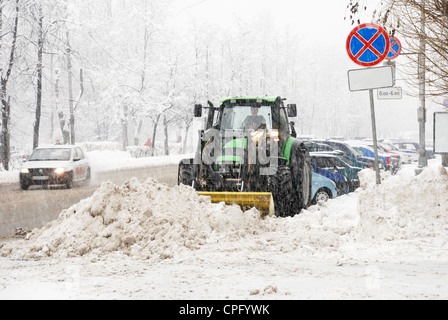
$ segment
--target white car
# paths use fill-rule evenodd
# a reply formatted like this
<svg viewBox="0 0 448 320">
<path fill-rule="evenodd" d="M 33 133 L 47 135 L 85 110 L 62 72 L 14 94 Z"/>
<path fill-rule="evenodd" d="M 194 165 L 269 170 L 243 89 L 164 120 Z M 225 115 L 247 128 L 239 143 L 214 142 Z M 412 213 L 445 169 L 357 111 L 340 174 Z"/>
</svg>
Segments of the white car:
<svg viewBox="0 0 448 320">
<path fill-rule="evenodd" d="M 27 190 L 31 185 L 40 185 L 46 187 L 50 185 L 64 185 L 69 189 L 73 187 L 74 183 L 83 182 L 87 184 L 90 180 L 91 174 L 89 162 L 81 148 L 77 146 L 69 145 L 56 145 L 36 148 L 28 160 L 24 164 L 20 171 L 20 185 L 23 190 Z"/>
<path fill-rule="evenodd" d="M 409 153 L 404 152 L 400 150 L 394 145 L 391 143 L 383 143 L 385 142 L 379 144 L 379 146 L 383 148 L 387 152 L 399 155 L 401 159 L 401 162 L 405 164 L 409 164 L 412 163 L 413 159 L 412 155 Z"/>
</svg>

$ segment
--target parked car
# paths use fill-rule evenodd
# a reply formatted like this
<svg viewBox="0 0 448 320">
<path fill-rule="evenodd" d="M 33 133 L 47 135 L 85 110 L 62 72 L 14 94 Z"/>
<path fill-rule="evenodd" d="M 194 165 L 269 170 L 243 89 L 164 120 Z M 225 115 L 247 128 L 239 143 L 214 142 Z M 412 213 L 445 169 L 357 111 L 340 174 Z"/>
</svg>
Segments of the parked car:
<svg viewBox="0 0 448 320">
<path fill-rule="evenodd" d="M 339 150 L 343 152 L 345 156 L 349 158 L 353 162 L 353 166 L 361 168 L 369 168 L 374 169 L 374 163 L 375 159 L 371 157 L 364 156 L 363 154 L 356 150 L 348 143 L 344 141 L 328 140 L 313 140 L 313 142 L 319 143 L 326 144 L 330 146 L 335 150 Z"/>
<path fill-rule="evenodd" d="M 334 148 L 326 144 L 317 142 L 309 141 L 305 141 L 304 143 L 309 152 L 334 152 L 335 150 Z"/>
<path fill-rule="evenodd" d="M 413 162 L 417 162 L 419 158 L 419 145 L 418 143 L 410 142 L 406 142 L 394 141 L 392 144 L 399 150 L 404 153 L 408 154 L 411 158 L 412 163 Z"/>
<path fill-rule="evenodd" d="M 406 158 L 406 154 L 403 153 L 399 151 L 399 150 L 392 146 L 387 147 L 385 143 L 383 142 L 378 142 L 377 144 L 379 153 L 381 153 L 385 155 L 389 154 L 391 157 L 391 170 L 395 174 L 401 167 L 402 162 L 402 158 Z M 374 144 L 373 140 L 364 140 L 362 143 L 367 145 L 372 152 L 372 153 L 374 157 Z M 394 150 L 391 149 L 393 148 Z"/>
<path fill-rule="evenodd" d="M 391 171 L 392 174 L 396 174 L 400 169 L 401 168 L 400 159 L 393 157 L 389 154 L 382 152 L 378 149 L 378 158 L 382 163 L 383 164 L 386 171 Z M 366 156 L 371 157 L 375 157 L 375 155 L 374 148 L 368 145 L 364 144 L 357 144 L 359 145 L 352 144 L 352 147 L 357 150 L 361 152 Z"/>
<path fill-rule="evenodd" d="M 417 162 L 419 159 L 419 143 L 410 141 L 397 141 L 393 142 L 394 147 L 395 146 L 401 151 L 410 155 L 411 155 L 413 161 Z M 428 159 L 432 159 L 436 157 L 435 156 L 433 149 L 434 148 L 428 147 L 426 149 L 426 155 Z"/>
<path fill-rule="evenodd" d="M 401 160 L 401 163 L 404 164 L 408 164 L 412 163 L 412 156 L 408 153 L 401 151 L 395 146 L 392 143 L 382 142 L 379 144 L 379 148 L 380 147 L 386 151 L 386 152 L 399 155 Z"/>
<path fill-rule="evenodd" d="M 311 162 L 315 161 L 320 165 L 326 165 L 329 170 L 333 170 L 338 173 L 343 175 L 347 180 L 349 188 L 349 192 L 355 191 L 360 186 L 358 173 L 364 169 L 352 166 L 344 161 L 342 157 L 336 153 L 334 154 L 317 152 L 311 154 Z"/>
<path fill-rule="evenodd" d="M 346 194 L 355 190 L 359 187 L 359 181 L 358 172 L 362 170 L 362 168 L 353 167 L 349 165 L 344 162 L 337 156 L 332 154 L 324 153 L 310 153 L 311 163 L 314 168 L 315 172 L 324 176 L 334 181 L 336 185 L 338 191 L 338 195 Z"/>
<path fill-rule="evenodd" d="M 89 162 L 81 148 L 77 146 L 61 145 L 52 146 L 40 147 L 34 150 L 30 157 L 24 164 L 20 171 L 20 185 L 23 190 L 27 190 L 31 185 L 40 185 L 46 188 L 51 185 L 63 185 L 69 189 L 73 187 L 74 183 L 84 182 L 88 184 L 91 174 Z"/>
<path fill-rule="evenodd" d="M 324 154 L 328 154 L 336 156 L 344 162 L 349 165 L 353 167 L 362 169 L 367 168 L 371 168 L 373 165 L 373 163 L 363 163 L 356 160 L 353 160 L 347 156 L 340 150 L 335 150 L 333 151 L 319 151 L 318 153 Z"/>
<path fill-rule="evenodd" d="M 320 201 L 327 202 L 328 200 L 336 198 L 337 196 L 336 184 L 331 180 L 319 174 L 312 172 L 312 204 L 316 204 Z"/>
</svg>

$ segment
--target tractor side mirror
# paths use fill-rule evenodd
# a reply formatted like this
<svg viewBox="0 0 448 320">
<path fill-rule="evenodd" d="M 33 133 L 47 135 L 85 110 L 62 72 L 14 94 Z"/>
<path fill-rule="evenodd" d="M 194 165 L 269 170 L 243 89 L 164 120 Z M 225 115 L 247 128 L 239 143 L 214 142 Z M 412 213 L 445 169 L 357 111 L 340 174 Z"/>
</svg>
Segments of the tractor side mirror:
<svg viewBox="0 0 448 320">
<path fill-rule="evenodd" d="M 292 118 L 297 117 L 297 108 L 296 104 L 291 104 L 287 105 L 287 107 L 288 117 Z"/>
<path fill-rule="evenodd" d="M 297 138 L 297 133 L 295 129 L 295 122 L 291 121 L 290 123 L 291 131 L 291 136 L 295 138 Z"/>
<path fill-rule="evenodd" d="M 202 117 L 202 110 L 203 108 L 201 104 L 196 104 L 194 108 L 194 117 L 198 118 Z"/>
</svg>

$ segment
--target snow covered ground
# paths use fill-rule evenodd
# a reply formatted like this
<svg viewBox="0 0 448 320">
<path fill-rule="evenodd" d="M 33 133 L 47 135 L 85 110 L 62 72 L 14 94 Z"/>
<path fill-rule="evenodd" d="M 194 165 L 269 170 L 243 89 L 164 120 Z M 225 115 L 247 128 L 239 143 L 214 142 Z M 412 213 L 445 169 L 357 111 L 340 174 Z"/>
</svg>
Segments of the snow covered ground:
<svg viewBox="0 0 448 320">
<path fill-rule="evenodd" d="M 448 173 L 437 157 L 421 175 L 415 176 L 415 166 L 407 165 L 395 177 L 384 173 L 381 186 L 376 186 L 374 173 L 368 170 L 362 171 L 361 186 L 356 192 L 310 208 L 294 218 L 281 219 L 273 217 L 261 220 L 255 209 L 243 213 L 238 207 L 211 203 L 207 198 L 199 197 L 190 187 L 166 187 L 153 180 L 141 181 L 132 179 L 121 185 L 105 183 L 89 198 L 63 211 L 58 219 L 41 229 L 36 229 L 24 239 L 11 239 L 0 245 L 0 299 L 183 299 L 203 300 L 250 299 L 254 300 L 299 299 L 448 299 Z M 132 165 L 133 160 L 123 156 L 121 164 L 117 156 L 88 155 L 96 165 L 113 166 L 113 157 L 117 166 Z"/>
</svg>

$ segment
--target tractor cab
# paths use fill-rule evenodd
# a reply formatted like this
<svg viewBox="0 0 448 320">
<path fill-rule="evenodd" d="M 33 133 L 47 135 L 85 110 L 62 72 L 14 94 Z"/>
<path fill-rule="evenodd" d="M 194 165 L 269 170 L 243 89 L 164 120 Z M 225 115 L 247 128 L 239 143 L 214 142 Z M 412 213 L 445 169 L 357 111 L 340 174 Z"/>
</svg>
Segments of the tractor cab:
<svg viewBox="0 0 448 320">
<path fill-rule="evenodd" d="M 282 97 L 264 98 L 230 98 L 222 100 L 220 106 L 216 107 L 209 101 L 207 107 L 196 105 L 194 111 L 195 117 L 202 117 L 203 109 L 209 109 L 205 128 L 202 132 L 195 159 L 184 159 L 179 166 L 179 183 L 192 186 L 200 193 L 211 197 L 213 202 L 227 199 L 227 203 L 240 203 L 250 199 L 249 203 L 263 210 L 272 210 L 272 200 L 260 201 L 258 199 L 274 199 L 277 214 L 282 216 L 295 214 L 309 205 L 311 189 L 311 166 L 308 152 L 302 143 L 297 140 L 293 122 L 288 122 L 288 117 L 297 117 L 296 104 L 285 105 Z"/>
<path fill-rule="evenodd" d="M 295 104 L 290 104 L 285 107 L 283 101 L 286 99 L 265 97 L 263 98 L 229 98 L 221 101 L 220 107 L 214 107 L 210 101 L 207 108 L 200 105 L 195 105 L 195 117 L 202 117 L 202 110 L 206 108 L 209 109 L 206 126 L 206 130 L 213 128 L 219 130 L 223 136 L 228 132 L 236 132 L 265 130 L 267 134 L 278 134 L 284 140 L 289 136 L 297 137 L 294 127 L 294 122 L 288 122 L 288 117 L 297 117 L 297 109 Z"/>
</svg>

